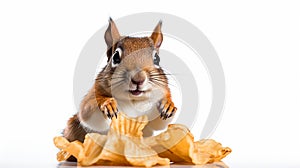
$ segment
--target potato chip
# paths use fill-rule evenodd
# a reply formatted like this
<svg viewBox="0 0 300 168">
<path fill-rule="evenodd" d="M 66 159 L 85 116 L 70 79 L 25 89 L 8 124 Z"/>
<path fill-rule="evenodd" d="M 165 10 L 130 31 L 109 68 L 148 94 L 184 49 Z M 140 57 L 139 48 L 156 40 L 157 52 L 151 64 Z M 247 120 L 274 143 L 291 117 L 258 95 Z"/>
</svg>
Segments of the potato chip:
<svg viewBox="0 0 300 168">
<path fill-rule="evenodd" d="M 142 132 L 144 128 L 147 124 L 148 123 L 148 119 L 146 115 L 135 118 L 130 118 L 123 113 L 121 111 L 118 115 L 118 118 L 112 118 L 112 122 L 110 128 L 110 132 L 112 131 L 120 135 L 123 135 L 137 137 L 141 137 L 143 136 L 143 132 Z"/>
<path fill-rule="evenodd" d="M 218 162 L 230 153 L 232 149 L 222 147 L 220 143 L 218 143 L 213 140 L 202 140 L 194 142 L 194 138 L 186 126 L 178 124 L 171 124 L 166 131 L 156 136 L 145 138 L 143 138 L 143 130 L 147 123 L 147 116 L 143 116 L 135 118 L 128 118 L 124 113 L 119 113 L 118 118 L 113 118 L 108 135 L 103 135 L 96 133 L 90 133 L 86 135 L 83 143 L 76 141 L 70 142 L 63 137 L 54 137 L 54 145 L 61 150 L 57 155 L 57 161 L 65 161 L 71 156 L 77 158 L 78 165 L 84 166 L 97 165 L 119 165 L 126 166 L 130 165 L 135 166 L 143 166 L 150 167 L 156 165 L 169 165 L 171 161 L 175 163 L 194 164 L 202 165 L 207 163 Z"/>
<path fill-rule="evenodd" d="M 166 131 L 154 137 L 146 138 L 145 142 L 153 148 L 161 157 L 165 157 L 169 158 L 172 162 L 179 163 L 190 163 L 199 165 L 203 165 L 205 164 L 219 161 L 226 156 L 231 152 L 231 148 L 223 148 L 220 143 L 218 143 L 213 140 L 203 140 L 194 142 L 194 138 L 187 127 L 179 124 L 170 124 Z"/>
<path fill-rule="evenodd" d="M 83 145 L 83 151 L 81 151 L 78 157 L 79 158 L 78 161 L 79 164 L 85 166 L 91 165 L 97 163 L 100 158 L 101 160 L 100 155 L 101 154 L 105 141 L 106 143 L 107 137 L 108 136 L 95 133 L 90 133 L 85 136 L 85 139 Z"/>
<path fill-rule="evenodd" d="M 177 125 L 171 124 L 170 126 L 169 124 L 167 131 L 164 132 L 154 137 L 146 138 L 145 142 L 150 145 L 153 149 L 155 149 L 159 156 L 169 158 L 172 162 L 179 163 L 191 163 L 192 161 L 190 157 L 189 156 L 189 150 L 191 150 L 193 143 L 193 137 L 189 132 L 189 130 L 185 127 L 181 125 Z"/>
<path fill-rule="evenodd" d="M 103 150 L 101 154 L 99 155 L 101 160 L 110 161 L 108 162 L 113 162 L 117 165 L 130 165 L 126 159 L 123 153 L 124 153 L 124 144 L 121 140 L 121 136 L 112 130 L 110 130 L 110 131 L 108 134 L 107 139 L 103 147 Z"/>
<path fill-rule="evenodd" d="M 71 158 L 71 154 L 63 150 L 62 150 L 58 152 L 57 155 L 57 160 L 61 162 L 62 161 L 66 161 L 70 156 Z"/>
<path fill-rule="evenodd" d="M 231 149 L 227 147 L 221 147 L 223 146 L 219 143 L 211 139 L 204 139 L 193 143 L 195 144 L 194 145 L 194 149 L 192 153 L 191 154 L 193 161 L 193 163 L 198 164 L 200 164 L 204 162 L 207 163 L 211 163 L 220 161 L 230 153 L 231 153 Z"/>
<path fill-rule="evenodd" d="M 150 167 L 157 164 L 162 165 L 168 165 L 170 164 L 170 160 L 167 158 L 163 158 L 159 157 L 155 151 L 150 146 L 146 145 L 143 141 L 143 139 L 139 138 L 123 137 L 125 143 L 124 154 L 126 158 L 130 163 L 131 165 L 138 166 L 143 166 Z"/>
</svg>

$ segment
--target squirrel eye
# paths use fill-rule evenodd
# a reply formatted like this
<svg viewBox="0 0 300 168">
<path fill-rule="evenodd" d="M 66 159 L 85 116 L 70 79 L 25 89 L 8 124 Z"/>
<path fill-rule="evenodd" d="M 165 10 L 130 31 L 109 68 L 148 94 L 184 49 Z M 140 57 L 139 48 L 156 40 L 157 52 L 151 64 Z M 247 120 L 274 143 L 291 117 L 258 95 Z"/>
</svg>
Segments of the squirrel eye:
<svg viewBox="0 0 300 168">
<path fill-rule="evenodd" d="M 116 67 L 121 61 L 121 57 L 122 51 L 120 48 L 117 48 L 114 53 L 112 57 L 112 67 Z"/>
<path fill-rule="evenodd" d="M 153 54 L 153 61 L 155 65 L 159 66 L 160 58 L 156 51 L 154 51 Z"/>
</svg>

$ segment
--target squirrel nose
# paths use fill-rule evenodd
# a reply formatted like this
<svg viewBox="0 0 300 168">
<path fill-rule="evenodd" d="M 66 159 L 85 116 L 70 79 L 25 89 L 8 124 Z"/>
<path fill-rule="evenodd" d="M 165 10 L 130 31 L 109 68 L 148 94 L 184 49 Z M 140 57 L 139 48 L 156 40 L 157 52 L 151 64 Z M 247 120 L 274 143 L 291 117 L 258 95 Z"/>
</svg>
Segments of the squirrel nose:
<svg viewBox="0 0 300 168">
<path fill-rule="evenodd" d="M 145 71 L 138 71 L 138 72 L 134 74 L 131 78 L 131 82 L 132 84 L 141 85 L 144 83 L 147 78 L 147 75 Z"/>
<path fill-rule="evenodd" d="M 142 85 L 144 83 L 145 79 L 136 80 L 132 79 L 131 78 L 131 82 L 134 84 L 138 85 Z"/>
</svg>

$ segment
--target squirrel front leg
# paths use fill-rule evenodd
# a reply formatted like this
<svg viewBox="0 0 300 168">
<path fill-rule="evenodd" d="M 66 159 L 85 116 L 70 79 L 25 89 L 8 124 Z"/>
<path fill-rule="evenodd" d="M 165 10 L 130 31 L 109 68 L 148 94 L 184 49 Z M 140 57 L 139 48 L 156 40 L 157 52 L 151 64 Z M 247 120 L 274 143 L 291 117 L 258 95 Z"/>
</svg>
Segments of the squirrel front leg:
<svg viewBox="0 0 300 168">
<path fill-rule="evenodd" d="M 163 118 L 161 119 L 166 120 L 168 118 L 169 118 L 174 115 L 177 110 L 177 109 L 174 104 L 172 100 L 170 91 L 168 90 L 164 97 L 160 102 L 159 106 L 160 118 Z"/>
<path fill-rule="evenodd" d="M 118 110 L 117 107 L 117 102 L 114 98 L 107 96 L 100 95 L 93 92 L 89 92 L 89 93 L 84 99 L 82 102 L 80 110 L 80 115 L 82 120 L 88 120 L 93 114 L 94 113 L 98 111 L 102 112 L 105 115 L 105 119 L 106 117 L 110 119 L 115 116 L 116 118 Z"/>
<path fill-rule="evenodd" d="M 117 103 L 115 99 L 109 96 L 106 96 L 110 94 L 105 95 L 105 91 L 100 89 L 96 89 L 96 87 L 93 87 L 84 98 L 81 103 L 80 108 L 78 115 L 77 115 L 80 121 L 81 125 L 90 130 L 90 132 L 99 132 L 104 133 L 109 130 L 110 121 L 107 119 L 110 119 L 115 116 L 116 118 L 118 110 L 117 107 Z"/>
<path fill-rule="evenodd" d="M 99 95 L 95 96 L 95 90 L 91 89 L 89 93 L 83 98 L 80 108 L 79 113 L 70 118 L 68 122 L 66 127 L 63 132 L 63 136 L 67 138 L 69 141 L 80 140 L 82 143 L 87 132 L 106 132 L 109 128 L 109 121 L 107 121 L 107 118 L 112 118 L 113 116 L 117 117 L 117 103 L 115 99 L 111 97 Z"/>
</svg>

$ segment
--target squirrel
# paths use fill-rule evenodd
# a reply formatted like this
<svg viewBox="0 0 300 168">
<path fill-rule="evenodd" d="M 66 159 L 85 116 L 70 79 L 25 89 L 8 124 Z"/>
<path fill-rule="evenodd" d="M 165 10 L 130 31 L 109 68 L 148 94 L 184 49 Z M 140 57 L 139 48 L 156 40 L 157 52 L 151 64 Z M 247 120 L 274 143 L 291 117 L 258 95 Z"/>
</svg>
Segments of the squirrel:
<svg viewBox="0 0 300 168">
<path fill-rule="evenodd" d="M 151 136 L 155 130 L 159 130 L 164 129 L 174 116 L 177 109 L 172 101 L 170 88 L 168 86 L 168 82 L 167 75 L 159 65 L 160 61 L 159 50 L 163 40 L 163 35 L 161 31 L 162 21 L 158 23 L 150 37 L 141 37 L 121 36 L 113 20 L 109 17 L 109 24 L 104 36 L 107 47 L 107 64 L 97 76 L 92 87 L 81 102 L 79 112 L 69 119 L 66 127 L 63 132 L 63 136 L 70 141 L 78 140 L 83 142 L 86 134 L 93 132 L 106 134 L 109 129 L 111 119 L 118 116 L 120 110 L 130 117 L 135 117 L 143 115 L 147 115 L 150 120 L 143 132 L 143 136 Z"/>
</svg>

